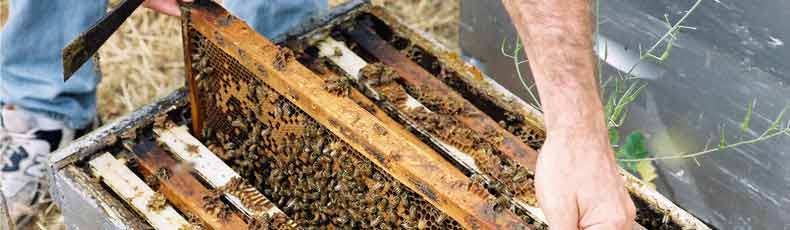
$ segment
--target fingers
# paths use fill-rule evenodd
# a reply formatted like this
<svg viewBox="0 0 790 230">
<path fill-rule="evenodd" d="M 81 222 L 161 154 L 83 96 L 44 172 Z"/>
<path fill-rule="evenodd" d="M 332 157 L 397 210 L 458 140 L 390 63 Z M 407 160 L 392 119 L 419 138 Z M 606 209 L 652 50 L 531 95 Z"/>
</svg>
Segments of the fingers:
<svg viewBox="0 0 790 230">
<path fill-rule="evenodd" d="M 151 9 L 168 15 L 175 16 L 180 16 L 181 13 L 179 8 L 179 4 L 177 0 L 148 0 L 144 2 L 144 6 Z M 180 1 L 189 3 L 194 2 L 194 0 L 182 0 Z"/>
<path fill-rule="evenodd" d="M 609 223 L 601 224 L 590 226 L 583 228 L 583 230 L 646 230 L 645 228 L 633 221 L 631 221 L 626 224 L 621 224 Z"/>
<path fill-rule="evenodd" d="M 618 197 L 611 199 L 607 202 L 595 204 L 593 208 L 587 209 L 582 208 L 583 215 L 579 221 L 579 226 L 583 229 L 587 230 L 602 229 L 611 229 L 628 230 L 637 229 L 634 221 L 635 219 L 635 207 L 629 196 L 625 192 Z"/>
<path fill-rule="evenodd" d="M 579 213 L 575 195 L 573 193 L 569 193 L 567 189 L 562 189 L 562 183 L 556 183 L 559 181 L 546 181 L 544 176 L 536 175 L 536 194 L 538 198 L 540 207 L 543 211 L 546 217 L 548 223 L 551 229 L 566 230 L 573 230 L 578 229 Z M 536 172 L 540 174 L 541 170 Z"/>
</svg>

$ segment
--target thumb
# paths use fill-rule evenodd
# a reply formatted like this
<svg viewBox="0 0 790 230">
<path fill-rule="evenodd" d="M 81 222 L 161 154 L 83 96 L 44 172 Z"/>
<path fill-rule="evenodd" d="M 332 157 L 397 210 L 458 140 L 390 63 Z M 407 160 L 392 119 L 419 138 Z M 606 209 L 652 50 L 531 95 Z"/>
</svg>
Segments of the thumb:
<svg viewBox="0 0 790 230">
<path fill-rule="evenodd" d="M 158 12 L 173 16 L 180 16 L 181 12 L 180 11 L 179 4 L 177 0 L 147 0 L 144 2 L 144 6 Z M 182 2 L 193 2 L 193 0 L 182 0 Z"/>
</svg>

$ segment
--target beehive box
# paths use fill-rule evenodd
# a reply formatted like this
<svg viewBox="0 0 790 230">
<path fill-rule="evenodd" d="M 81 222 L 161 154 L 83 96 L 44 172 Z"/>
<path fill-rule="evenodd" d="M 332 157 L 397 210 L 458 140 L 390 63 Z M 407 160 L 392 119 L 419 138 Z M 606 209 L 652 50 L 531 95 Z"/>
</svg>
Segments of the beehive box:
<svg viewBox="0 0 790 230">
<path fill-rule="evenodd" d="M 494 228 L 541 229 L 546 227 L 535 199 L 531 173 L 544 136 L 540 114 L 468 64 L 407 27 L 381 9 L 354 0 L 330 13 L 290 32 L 277 46 L 211 1 L 200 1 L 184 8 L 183 30 L 188 91 L 182 90 L 92 133 L 52 156 L 52 191 L 65 214 L 68 225 L 81 227 L 180 229 L 205 227 L 217 229 L 320 228 L 338 229 L 359 228 L 392 229 L 490 229 Z M 647 229 L 707 229 L 704 224 L 625 172 L 628 187 L 638 208 L 638 222 Z"/>
</svg>

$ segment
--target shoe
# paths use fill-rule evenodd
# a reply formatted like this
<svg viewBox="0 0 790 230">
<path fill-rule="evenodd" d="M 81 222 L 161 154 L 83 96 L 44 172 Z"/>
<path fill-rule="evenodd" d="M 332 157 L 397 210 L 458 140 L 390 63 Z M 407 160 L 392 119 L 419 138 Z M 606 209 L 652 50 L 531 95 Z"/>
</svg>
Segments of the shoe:
<svg viewBox="0 0 790 230">
<path fill-rule="evenodd" d="M 40 203 L 48 193 L 45 175 L 49 154 L 55 150 L 66 145 L 77 137 L 80 131 L 66 127 L 64 122 L 52 119 L 48 117 L 30 112 L 11 105 L 4 105 L 0 114 L 0 185 L 2 193 L 6 199 L 11 220 L 16 222 L 25 217 L 32 216 L 36 204 Z"/>
</svg>

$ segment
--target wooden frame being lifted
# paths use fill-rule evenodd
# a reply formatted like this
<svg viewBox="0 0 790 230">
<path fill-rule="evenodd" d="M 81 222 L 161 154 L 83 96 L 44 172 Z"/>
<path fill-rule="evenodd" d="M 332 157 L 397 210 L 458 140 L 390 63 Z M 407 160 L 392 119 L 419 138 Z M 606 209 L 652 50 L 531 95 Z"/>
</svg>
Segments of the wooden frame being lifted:
<svg viewBox="0 0 790 230">
<path fill-rule="evenodd" d="M 498 212 L 494 211 L 494 205 L 479 195 L 461 188 L 471 182 L 465 175 L 435 152 L 425 148 L 415 147 L 416 143 L 399 135 L 391 135 L 399 129 L 383 122 L 372 115 L 349 98 L 335 95 L 327 91 L 321 78 L 294 60 L 279 52 L 287 52 L 256 33 L 247 25 L 233 16 L 214 3 L 204 2 L 195 5 L 187 16 L 194 29 L 233 58 L 267 84 L 340 138 L 368 159 L 466 228 L 512 228 L 525 229 L 530 228 L 519 217 L 509 210 Z"/>
</svg>

